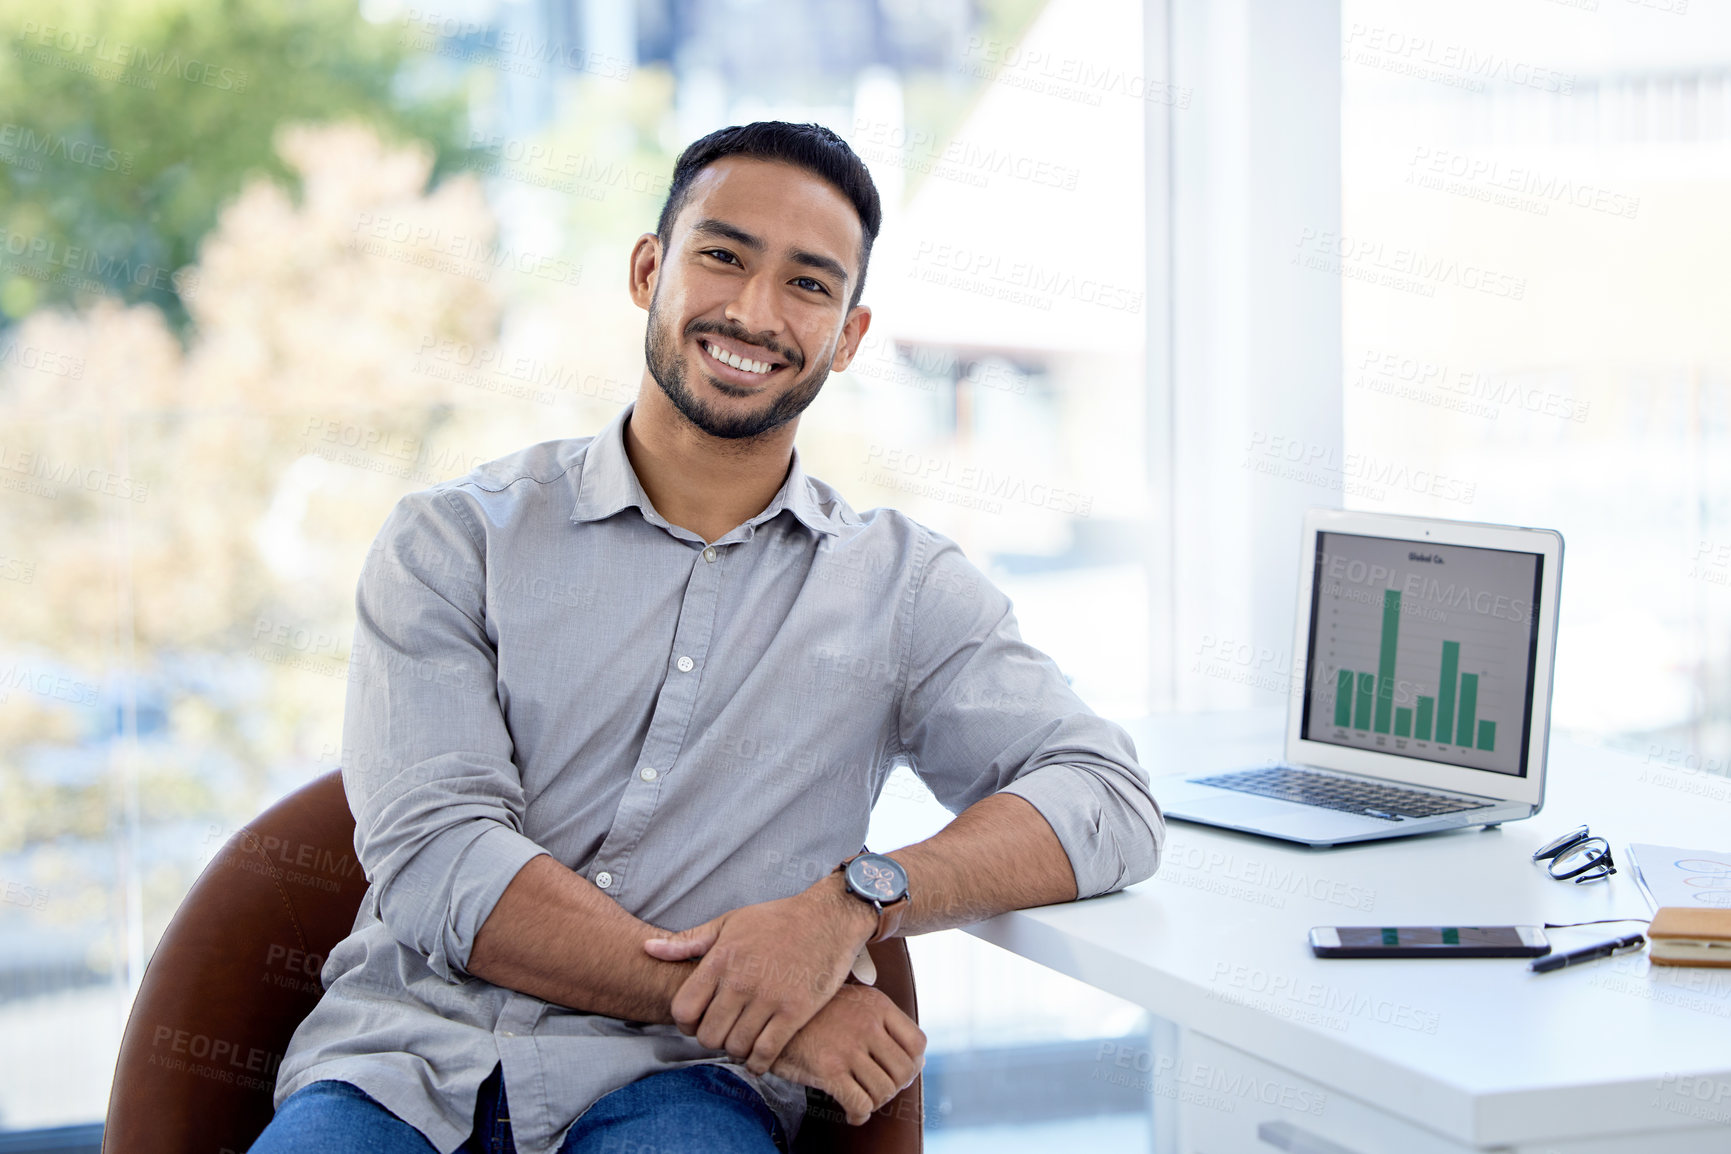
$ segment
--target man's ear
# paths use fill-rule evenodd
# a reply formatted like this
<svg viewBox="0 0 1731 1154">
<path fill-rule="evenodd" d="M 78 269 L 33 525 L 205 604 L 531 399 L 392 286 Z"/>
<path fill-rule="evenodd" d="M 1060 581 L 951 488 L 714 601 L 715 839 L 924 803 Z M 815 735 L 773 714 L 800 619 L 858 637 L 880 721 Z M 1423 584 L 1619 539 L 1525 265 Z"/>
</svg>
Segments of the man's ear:
<svg viewBox="0 0 1731 1154">
<path fill-rule="evenodd" d="M 632 251 L 630 263 L 629 288 L 631 297 L 638 307 L 647 311 L 652 300 L 661 261 L 662 251 L 660 240 L 655 233 L 646 233 L 639 237 Z"/>
<path fill-rule="evenodd" d="M 835 355 L 832 359 L 831 371 L 838 372 L 845 371 L 857 353 L 864 336 L 869 328 L 872 317 L 871 309 L 866 306 L 855 306 L 850 310 L 842 328 L 841 338 Z"/>
</svg>

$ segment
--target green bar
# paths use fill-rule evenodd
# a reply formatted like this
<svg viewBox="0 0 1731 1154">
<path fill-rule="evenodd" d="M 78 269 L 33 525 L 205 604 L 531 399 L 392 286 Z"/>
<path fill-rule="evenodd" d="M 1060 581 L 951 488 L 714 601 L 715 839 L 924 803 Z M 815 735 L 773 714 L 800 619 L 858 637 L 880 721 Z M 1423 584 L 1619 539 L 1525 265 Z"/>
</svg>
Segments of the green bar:
<svg viewBox="0 0 1731 1154">
<path fill-rule="evenodd" d="M 1451 927 L 1443 929 L 1441 937 L 1444 945 L 1459 945 L 1459 929 Z"/>
<path fill-rule="evenodd" d="M 1384 927 L 1381 930 L 1383 945 L 1390 947 L 1399 945 L 1398 928 Z"/>
<path fill-rule="evenodd" d="M 1396 650 L 1401 602 L 1401 592 L 1394 589 L 1387 589 L 1384 596 L 1383 617 L 1378 672 L 1378 695 L 1375 713 L 1375 732 L 1386 734 L 1390 731 L 1390 716 L 1394 694 Z"/>
<path fill-rule="evenodd" d="M 1416 739 L 1427 741 L 1431 739 L 1435 702 L 1434 697 L 1420 696 L 1417 700 L 1416 729 L 1415 734 Z"/>
<path fill-rule="evenodd" d="M 1362 730 L 1370 730 L 1375 681 L 1374 675 L 1361 672 L 1358 676 L 1358 687 L 1355 706 L 1355 728 Z"/>
<path fill-rule="evenodd" d="M 1394 711 L 1394 732 L 1397 737 L 1410 737 L 1412 728 L 1413 712 L 1411 708 L 1397 707 Z"/>
<path fill-rule="evenodd" d="M 1334 724 L 1340 727 L 1350 727 L 1351 723 L 1352 700 L 1354 688 L 1354 674 L 1352 670 L 1342 669 L 1338 673 L 1337 698 L 1335 707 Z"/>
<path fill-rule="evenodd" d="M 1460 687 L 1459 710 L 1456 728 L 1457 739 L 1455 743 L 1470 748 L 1475 730 L 1476 712 L 1476 702 L 1478 674 L 1462 674 L 1460 678 Z"/>
<path fill-rule="evenodd" d="M 1495 722 L 1491 721 L 1481 720 L 1478 726 L 1478 737 L 1477 748 L 1484 751 L 1490 751 L 1494 750 L 1495 728 Z"/>
<path fill-rule="evenodd" d="M 1452 736 L 1459 655 L 1459 642 L 1445 641 L 1443 645 L 1437 709 L 1435 739 L 1438 744 L 1448 744 Z"/>
</svg>

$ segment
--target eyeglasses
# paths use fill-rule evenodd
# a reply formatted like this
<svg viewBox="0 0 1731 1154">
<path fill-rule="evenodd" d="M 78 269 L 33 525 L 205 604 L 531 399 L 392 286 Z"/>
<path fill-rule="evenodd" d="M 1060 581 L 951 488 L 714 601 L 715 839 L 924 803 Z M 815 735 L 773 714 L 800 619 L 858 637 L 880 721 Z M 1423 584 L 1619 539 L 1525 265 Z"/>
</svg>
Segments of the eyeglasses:
<svg viewBox="0 0 1731 1154">
<path fill-rule="evenodd" d="M 1531 856 L 1534 862 L 1549 860 L 1548 868 L 1552 877 L 1558 880 L 1573 880 L 1578 884 L 1602 880 L 1616 873 L 1609 844 L 1603 837 L 1591 836 L 1587 826 L 1583 825 L 1544 845 Z"/>
</svg>

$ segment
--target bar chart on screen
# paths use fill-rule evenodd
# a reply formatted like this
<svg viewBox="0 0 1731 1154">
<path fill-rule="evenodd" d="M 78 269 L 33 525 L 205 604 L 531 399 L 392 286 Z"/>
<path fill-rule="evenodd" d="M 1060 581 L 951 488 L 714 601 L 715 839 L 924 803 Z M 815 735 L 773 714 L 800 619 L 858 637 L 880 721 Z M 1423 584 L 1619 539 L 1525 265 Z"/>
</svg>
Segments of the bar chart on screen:
<svg viewBox="0 0 1731 1154">
<path fill-rule="evenodd" d="M 1316 630 L 1311 668 L 1311 738 L 1501 772 L 1518 773 L 1525 726 L 1526 685 L 1531 669 L 1533 568 L 1527 555 L 1475 549 L 1390 550 L 1388 542 L 1329 534 L 1335 541 L 1319 562 L 1314 594 Z"/>
<path fill-rule="evenodd" d="M 1443 640 L 1435 692 L 1431 695 L 1416 694 L 1413 706 L 1394 706 L 1401 592 L 1389 588 L 1384 591 L 1383 623 L 1379 642 L 1376 674 L 1343 668 L 1337 671 L 1338 696 L 1334 708 L 1335 727 L 1393 736 L 1493 751 L 1495 747 L 1496 721 L 1477 717 L 1479 681 L 1487 673 L 1460 672 L 1460 642 Z"/>
</svg>

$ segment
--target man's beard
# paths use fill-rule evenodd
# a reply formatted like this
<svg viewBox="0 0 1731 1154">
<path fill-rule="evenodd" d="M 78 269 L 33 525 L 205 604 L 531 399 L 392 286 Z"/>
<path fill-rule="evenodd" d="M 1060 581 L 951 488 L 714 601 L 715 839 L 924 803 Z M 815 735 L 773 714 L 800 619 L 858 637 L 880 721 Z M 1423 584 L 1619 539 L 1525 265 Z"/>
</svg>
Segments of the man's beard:
<svg viewBox="0 0 1731 1154">
<path fill-rule="evenodd" d="M 798 380 L 762 411 L 734 416 L 723 415 L 693 394 L 686 380 L 678 343 L 664 322 L 656 300 L 652 299 L 646 335 L 645 352 L 648 369 L 674 407 L 695 427 L 719 439 L 740 440 L 760 436 L 800 416 L 814 400 L 828 376 L 828 362 L 820 364 L 808 377 Z M 711 333 L 758 347 L 766 347 L 735 323 L 695 321 L 686 327 L 685 337 Z M 777 345 L 769 350 L 796 372 L 804 365 L 802 357 Z M 710 380 L 723 394 L 743 396 L 745 391 L 711 376 Z"/>
</svg>

